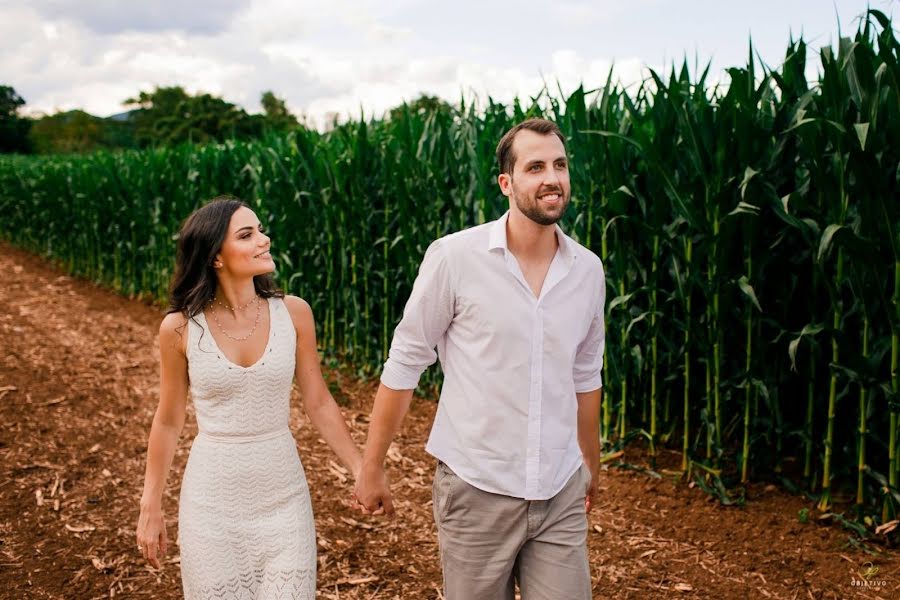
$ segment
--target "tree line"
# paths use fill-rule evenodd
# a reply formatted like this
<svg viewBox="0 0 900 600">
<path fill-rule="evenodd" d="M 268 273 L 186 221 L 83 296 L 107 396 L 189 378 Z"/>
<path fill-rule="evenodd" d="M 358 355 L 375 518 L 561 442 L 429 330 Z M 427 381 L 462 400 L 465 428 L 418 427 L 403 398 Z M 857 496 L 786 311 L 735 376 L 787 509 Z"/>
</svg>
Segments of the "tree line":
<svg viewBox="0 0 900 600">
<path fill-rule="evenodd" d="M 282 132 L 302 126 L 297 117 L 288 110 L 284 101 L 269 90 L 261 96 L 262 114 L 250 114 L 240 107 L 208 93 L 189 94 L 182 86 L 156 87 L 152 92 L 142 91 L 137 95 L 122 102 L 127 111 L 104 119 L 79 109 L 30 118 L 21 114 L 25 101 L 12 86 L 0 85 L 0 152 L 30 154 L 82 153 L 105 149 L 136 149 L 187 142 L 201 143 L 221 141 L 227 139 L 252 139 L 261 137 L 270 132 Z"/>
<path fill-rule="evenodd" d="M 127 111 L 108 117 L 99 117 L 78 109 L 35 117 L 24 116 L 21 109 L 27 104 L 12 86 L 0 85 L 0 153 L 43 154 L 85 153 L 98 150 L 139 149 L 188 143 L 202 144 L 227 140 L 250 140 L 262 138 L 271 133 L 281 133 L 309 126 L 304 118 L 294 114 L 288 109 L 284 100 L 269 90 L 261 95 L 262 114 L 249 114 L 241 107 L 208 93 L 189 94 L 182 86 L 156 87 L 152 92 L 142 91 L 137 95 L 122 102 Z M 450 111 L 450 105 L 437 97 L 422 94 L 412 102 L 402 105 L 417 111 Z M 387 117 L 396 116 L 401 106 L 388 111 Z"/>
</svg>

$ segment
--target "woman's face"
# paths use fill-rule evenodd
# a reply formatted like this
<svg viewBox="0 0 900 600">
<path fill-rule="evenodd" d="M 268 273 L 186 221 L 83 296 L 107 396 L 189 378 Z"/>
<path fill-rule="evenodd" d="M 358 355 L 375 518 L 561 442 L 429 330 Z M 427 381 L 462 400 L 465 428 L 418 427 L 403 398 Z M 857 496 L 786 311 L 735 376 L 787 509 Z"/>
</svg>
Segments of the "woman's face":
<svg viewBox="0 0 900 600">
<path fill-rule="evenodd" d="M 241 207 L 232 215 L 224 241 L 214 264 L 219 272 L 224 272 L 234 278 L 244 278 L 274 272 L 275 265 L 270 253 L 270 239 L 264 232 L 264 228 L 253 211 L 245 207 Z"/>
</svg>

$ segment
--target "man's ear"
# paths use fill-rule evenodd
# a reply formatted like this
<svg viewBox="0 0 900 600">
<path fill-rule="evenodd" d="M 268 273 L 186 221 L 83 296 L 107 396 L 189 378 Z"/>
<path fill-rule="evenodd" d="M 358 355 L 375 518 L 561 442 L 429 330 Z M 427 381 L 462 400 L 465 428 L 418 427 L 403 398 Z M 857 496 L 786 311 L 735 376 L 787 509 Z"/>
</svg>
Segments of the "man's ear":
<svg viewBox="0 0 900 600">
<path fill-rule="evenodd" d="M 498 183 L 500 188 L 503 195 L 509 197 L 512 192 L 512 178 L 510 174 L 506 173 L 501 173 L 498 177 Z"/>
</svg>

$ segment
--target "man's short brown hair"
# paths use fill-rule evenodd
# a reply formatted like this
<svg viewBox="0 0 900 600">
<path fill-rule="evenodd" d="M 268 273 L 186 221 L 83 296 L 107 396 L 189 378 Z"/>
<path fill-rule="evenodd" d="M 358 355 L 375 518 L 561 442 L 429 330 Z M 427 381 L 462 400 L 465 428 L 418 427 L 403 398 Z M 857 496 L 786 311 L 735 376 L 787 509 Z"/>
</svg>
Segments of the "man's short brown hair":
<svg viewBox="0 0 900 600">
<path fill-rule="evenodd" d="M 554 122 L 540 118 L 530 118 L 518 124 L 506 132 L 499 142 L 497 147 L 496 152 L 500 173 L 512 174 L 516 158 L 512 150 L 513 142 L 516 135 L 521 130 L 526 129 L 544 135 L 554 134 L 560 139 L 565 149 L 565 139 L 560 129 Z"/>
</svg>

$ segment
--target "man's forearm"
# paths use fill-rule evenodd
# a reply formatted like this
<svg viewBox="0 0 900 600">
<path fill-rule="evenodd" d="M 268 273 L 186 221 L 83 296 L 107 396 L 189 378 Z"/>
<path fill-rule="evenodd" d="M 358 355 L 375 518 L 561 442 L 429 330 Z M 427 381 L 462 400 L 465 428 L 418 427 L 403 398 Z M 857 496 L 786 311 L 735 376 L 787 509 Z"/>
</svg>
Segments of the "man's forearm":
<svg viewBox="0 0 900 600">
<path fill-rule="evenodd" d="M 394 390 L 381 383 L 375 397 L 363 459 L 364 465 L 369 464 L 383 465 L 386 454 L 409 408 L 413 394 L 413 390 Z"/>
<path fill-rule="evenodd" d="M 602 388 L 591 392 L 577 393 L 578 402 L 577 417 L 578 441 L 586 463 L 593 473 L 599 469 L 601 451 L 600 442 L 600 414 L 602 394 Z"/>
</svg>

